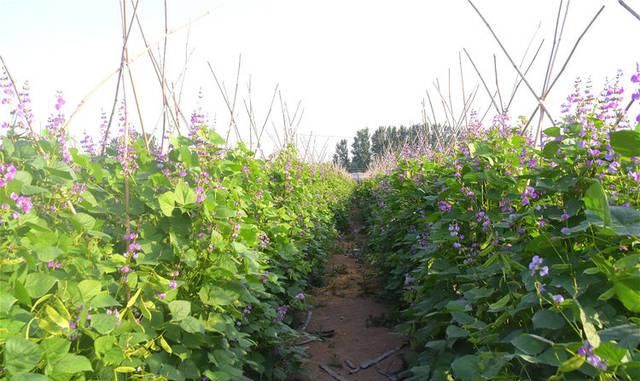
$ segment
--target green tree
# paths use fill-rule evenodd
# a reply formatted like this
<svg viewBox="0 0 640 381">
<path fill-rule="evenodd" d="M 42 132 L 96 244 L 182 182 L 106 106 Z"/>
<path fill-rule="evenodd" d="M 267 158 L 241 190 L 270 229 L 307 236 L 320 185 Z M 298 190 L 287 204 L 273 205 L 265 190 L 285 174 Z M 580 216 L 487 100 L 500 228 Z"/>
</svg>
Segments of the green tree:
<svg viewBox="0 0 640 381">
<path fill-rule="evenodd" d="M 335 153 L 333 157 L 333 163 L 344 168 L 348 170 L 351 164 L 350 161 L 349 156 L 348 143 L 346 139 L 341 139 L 337 144 Z"/>
<path fill-rule="evenodd" d="M 368 167 L 370 163 L 371 159 L 370 145 L 370 140 L 368 128 L 357 131 L 356 135 L 352 144 L 352 148 L 351 153 L 352 153 L 351 168 L 352 172 L 365 171 Z"/>
</svg>

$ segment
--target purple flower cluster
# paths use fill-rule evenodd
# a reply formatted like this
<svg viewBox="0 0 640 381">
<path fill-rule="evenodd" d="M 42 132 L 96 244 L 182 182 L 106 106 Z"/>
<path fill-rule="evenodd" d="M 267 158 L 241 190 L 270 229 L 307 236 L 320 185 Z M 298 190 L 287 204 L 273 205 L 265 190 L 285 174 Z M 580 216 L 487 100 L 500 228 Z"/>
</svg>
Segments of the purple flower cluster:
<svg viewBox="0 0 640 381">
<path fill-rule="evenodd" d="M 512 206 L 512 204 L 510 200 L 508 199 L 504 199 L 499 202 L 499 205 L 501 212 L 507 213 L 511 213 L 515 212 L 515 210 Z"/>
<path fill-rule="evenodd" d="M 305 294 L 302 292 L 298 292 L 300 293 L 296 294 L 294 298 L 297 300 L 304 301 L 305 299 Z"/>
<path fill-rule="evenodd" d="M 12 164 L 0 163 L 0 188 L 1 188 L 5 187 L 8 183 L 10 181 L 14 179 L 16 175 L 17 171 L 16 167 Z"/>
<path fill-rule="evenodd" d="M 280 305 L 276 310 L 276 319 L 277 321 L 281 321 L 284 320 L 285 317 L 288 312 L 289 307 L 286 305 Z"/>
<path fill-rule="evenodd" d="M 484 211 L 480 210 L 482 211 L 477 212 L 476 215 L 476 222 L 481 223 L 483 231 L 487 231 L 491 226 L 491 222 L 489 218 Z"/>
<path fill-rule="evenodd" d="M 535 276 L 537 272 L 541 277 L 545 277 L 549 274 L 549 270 L 548 266 L 541 266 L 543 261 L 542 257 L 536 255 L 532 259 L 529 265 L 529 269 L 531 272 L 531 276 Z"/>
<path fill-rule="evenodd" d="M 585 356 L 588 363 L 597 368 L 601 370 L 606 370 L 608 365 L 607 361 L 602 359 L 597 355 L 593 351 L 594 348 L 592 346 L 588 341 L 585 341 L 584 345 L 578 349 L 577 354 L 581 356 Z"/>
<path fill-rule="evenodd" d="M 16 205 L 17 208 L 21 209 L 22 213 L 27 213 L 31 211 L 33 206 L 30 198 L 25 196 L 21 196 L 15 193 L 11 193 L 10 198 L 15 201 Z M 15 218 L 18 215 L 14 215 Z"/>
<path fill-rule="evenodd" d="M 631 77 L 631 82 L 637 87 L 634 91 L 631 96 L 634 101 L 640 101 L 640 64 L 636 64 L 636 71 Z M 638 114 L 635 119 L 636 123 L 640 123 L 640 114 Z"/>
<path fill-rule="evenodd" d="M 522 205 L 528 205 L 532 199 L 537 199 L 538 197 L 539 196 L 534 187 L 528 186 L 527 186 L 525 190 L 521 194 L 521 199 Z"/>
<path fill-rule="evenodd" d="M 124 241 L 125 239 L 127 251 L 122 255 L 127 258 L 137 259 L 141 250 L 141 245 L 135 240 L 138 238 L 138 234 L 132 232 L 127 234 L 123 237 Z"/>
<path fill-rule="evenodd" d="M 65 119 L 62 108 L 66 102 L 63 97 L 61 92 L 58 92 L 56 96 L 56 103 L 54 107 L 56 111 L 49 117 L 47 125 L 47 130 L 50 136 L 55 139 L 59 153 L 65 163 L 71 163 L 71 156 L 67 144 L 67 132 L 64 125 Z"/>
<path fill-rule="evenodd" d="M 121 174 L 124 176 L 132 176 L 139 167 L 137 160 L 138 156 L 134 148 L 130 145 L 120 144 L 118 147 L 117 157 L 120 163 L 121 167 Z"/>
<path fill-rule="evenodd" d="M 259 238 L 260 242 L 259 246 L 264 249 L 265 248 L 270 244 L 270 240 L 268 236 L 264 233 L 260 233 Z"/>
<path fill-rule="evenodd" d="M 446 201 L 441 201 L 438 203 L 438 207 L 441 212 L 448 212 L 452 209 L 452 205 L 448 202 Z"/>
<path fill-rule="evenodd" d="M 95 155 L 96 153 L 96 148 L 92 138 L 85 132 L 81 141 L 80 142 L 83 151 L 91 155 Z"/>
</svg>

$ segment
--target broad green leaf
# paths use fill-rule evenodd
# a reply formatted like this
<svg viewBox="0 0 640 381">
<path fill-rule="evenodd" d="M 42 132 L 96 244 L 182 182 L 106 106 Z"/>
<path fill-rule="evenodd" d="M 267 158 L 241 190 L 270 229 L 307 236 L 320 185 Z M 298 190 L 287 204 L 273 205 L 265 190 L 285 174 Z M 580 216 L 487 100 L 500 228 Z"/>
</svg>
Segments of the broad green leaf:
<svg viewBox="0 0 640 381">
<path fill-rule="evenodd" d="M 68 353 L 67 353 L 58 360 L 53 365 L 54 372 L 58 374 L 73 374 L 86 371 L 92 371 L 93 369 L 89 360 L 84 356 Z"/>
<path fill-rule="evenodd" d="M 96 280 L 82 280 L 78 285 L 82 298 L 85 303 L 89 303 L 93 297 L 97 296 L 101 291 L 102 285 L 100 281 Z"/>
<path fill-rule="evenodd" d="M 60 248 L 52 246 L 47 247 L 39 249 L 35 249 L 39 260 L 43 262 L 47 262 L 52 261 L 58 257 L 59 256 L 63 254 L 63 252 Z"/>
<path fill-rule="evenodd" d="M 99 308 L 119 306 L 121 305 L 118 301 L 108 294 L 99 294 L 95 296 L 94 296 L 90 303 L 90 306 L 95 308 Z"/>
<path fill-rule="evenodd" d="M 6 340 L 4 351 L 4 365 L 10 374 L 14 375 L 31 371 L 38 363 L 42 357 L 42 351 L 36 343 L 22 337 L 11 337 Z"/>
<path fill-rule="evenodd" d="M 534 314 L 532 319 L 533 325 L 535 329 L 559 329 L 563 327 L 565 323 L 564 318 L 558 313 L 554 311 L 548 310 L 540 310 Z"/>
<path fill-rule="evenodd" d="M 628 157 L 640 156 L 640 132 L 631 130 L 622 130 L 618 131 L 615 131 L 610 134 L 610 143 L 612 148 L 615 152 Z"/>
<path fill-rule="evenodd" d="M 51 379 L 45 375 L 32 373 L 22 373 L 15 376 L 14 376 L 10 379 L 13 381 L 51 381 Z"/>
<path fill-rule="evenodd" d="M 174 300 L 168 304 L 173 320 L 179 321 L 183 320 L 190 314 L 191 310 L 191 306 L 190 302 L 183 300 Z"/>
<path fill-rule="evenodd" d="M 39 298 L 46 294 L 54 285 L 58 280 L 54 277 L 45 273 L 31 273 L 27 275 L 25 286 L 29 294 L 33 298 Z"/>
<path fill-rule="evenodd" d="M 631 279 L 619 280 L 614 283 L 614 287 L 616 294 L 618 298 L 628 310 L 636 313 L 640 313 L 640 278 L 633 278 Z"/>
<path fill-rule="evenodd" d="M 85 231 L 91 230 L 95 225 L 96 221 L 93 217 L 87 214 L 83 213 L 78 213 L 73 215 L 71 219 L 73 226 L 77 229 Z"/>
<path fill-rule="evenodd" d="M 532 355 L 534 356 L 539 354 L 545 350 L 548 346 L 547 344 L 541 341 L 536 339 L 528 334 L 520 334 L 510 342 L 518 349 L 526 354 Z"/>
<path fill-rule="evenodd" d="M 629 354 L 628 350 L 620 347 L 614 343 L 610 342 L 601 343 L 599 347 L 595 349 L 595 353 L 604 360 L 606 360 L 609 366 L 616 366 L 622 363 Z"/>
<path fill-rule="evenodd" d="M 613 229 L 616 233 L 621 235 L 628 236 L 640 237 L 640 211 L 636 209 L 616 206 L 610 206 Z"/>
<path fill-rule="evenodd" d="M 11 308 L 17 301 L 17 299 L 10 294 L 3 290 L 1 291 L 0 292 L 0 316 L 6 314 L 8 314 L 11 309 Z"/>
<path fill-rule="evenodd" d="M 466 355 L 456 359 L 451 365 L 454 375 L 461 381 L 473 381 L 481 379 L 480 359 L 478 356 L 472 355 Z"/>
<path fill-rule="evenodd" d="M 173 192 L 167 192 L 165 193 L 164 193 L 158 197 L 159 205 L 162 212 L 165 216 L 172 216 L 173 211 L 175 206 L 175 196 Z"/>
<path fill-rule="evenodd" d="M 115 316 L 111 315 L 103 314 L 97 314 L 92 316 L 91 325 L 95 330 L 101 334 L 105 335 L 109 333 L 115 329 L 117 320 Z"/>
<path fill-rule="evenodd" d="M 587 209 L 591 211 L 601 219 L 604 223 L 607 226 L 611 225 L 611 217 L 607 197 L 604 189 L 599 181 L 594 181 L 585 193 L 583 200 Z"/>
<path fill-rule="evenodd" d="M 201 334 L 204 333 L 204 325 L 197 319 L 192 316 L 187 316 L 185 319 L 180 322 L 180 327 L 185 331 L 189 333 L 197 334 Z"/>
</svg>

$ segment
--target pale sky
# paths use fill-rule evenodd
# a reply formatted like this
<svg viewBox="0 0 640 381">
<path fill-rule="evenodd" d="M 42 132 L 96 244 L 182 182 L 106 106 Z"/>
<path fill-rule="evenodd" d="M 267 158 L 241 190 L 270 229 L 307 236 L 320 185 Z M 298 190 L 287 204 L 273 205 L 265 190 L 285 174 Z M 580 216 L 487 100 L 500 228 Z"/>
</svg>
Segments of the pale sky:
<svg viewBox="0 0 640 381">
<path fill-rule="evenodd" d="M 219 129 L 226 131 L 229 116 L 206 64 L 209 60 L 232 93 L 238 56 L 242 53 L 242 67 L 237 107 L 239 125 L 249 131 L 242 101 L 248 99 L 246 86 L 250 76 L 253 84 L 253 103 L 258 120 L 264 117 L 274 86 L 278 83 L 292 112 L 300 99 L 304 110 L 299 135 L 314 133 L 318 152 L 328 141 L 330 154 L 338 137 L 351 137 L 359 128 L 417 123 L 421 121 L 421 102 L 428 88 L 436 98 L 432 83 L 437 77 L 446 92 L 448 69 L 452 72 L 452 96 L 457 107 L 461 107 L 458 53 L 467 47 L 493 91 L 495 84 L 492 54 L 497 54 L 502 95 L 510 91 L 516 75 L 488 30 L 465 0 L 318 0 L 168 0 L 168 27 L 172 31 L 195 19 L 195 23 L 168 35 L 167 79 L 176 82 L 184 68 L 186 40 L 189 34 L 189 57 L 181 107 L 187 114 L 197 106 L 197 94 L 201 87 L 205 95 L 202 106 L 211 116 L 215 115 Z M 18 83 L 30 81 L 37 126 L 43 126 L 52 107 L 56 90 L 62 90 L 67 101 L 66 110 L 69 115 L 82 99 L 119 66 L 121 43 L 120 8 L 117 1 L 95 0 L 0 0 L 0 52 Z M 548 102 L 556 116 L 576 76 L 591 76 L 598 89 L 606 76 L 613 77 L 622 68 L 626 80 L 640 58 L 640 24 L 615 1 L 573 0 L 555 71 L 560 67 L 574 42 L 602 4 L 607 7 L 586 36 Z M 528 77 L 537 92 L 542 86 L 542 79 L 553 37 L 553 27 L 559 1 L 474 0 L 518 63 L 529 40 L 541 22 L 535 45 L 545 38 L 541 56 Z M 162 102 L 158 84 L 142 45 L 139 30 L 135 27 L 129 45 L 129 57 L 139 57 L 131 65 L 147 129 L 158 129 Z M 85 130 L 97 135 L 100 109 L 110 110 L 117 76 L 113 76 L 98 89 L 69 125 L 75 137 Z M 162 0 L 140 0 L 139 12 L 145 33 L 157 56 L 161 49 L 164 19 Z M 522 85 L 511 115 L 529 114 L 536 101 Z M 479 82 L 471 64 L 462 56 L 467 92 Z M 478 108 L 486 109 L 487 99 L 482 88 L 478 92 Z M 280 109 L 278 104 L 272 115 L 277 126 L 282 124 Z M 138 125 L 134 105 L 129 103 L 129 114 L 134 125 Z M 640 0 L 627 0 L 629 5 L 640 11 Z"/>
</svg>

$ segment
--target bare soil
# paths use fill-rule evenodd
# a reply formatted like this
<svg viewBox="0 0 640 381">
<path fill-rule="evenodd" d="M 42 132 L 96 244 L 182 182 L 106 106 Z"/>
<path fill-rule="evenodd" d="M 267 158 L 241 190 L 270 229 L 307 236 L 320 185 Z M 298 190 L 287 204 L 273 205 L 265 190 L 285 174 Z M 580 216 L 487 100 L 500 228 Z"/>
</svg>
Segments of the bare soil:
<svg viewBox="0 0 640 381">
<path fill-rule="evenodd" d="M 362 239 L 356 227 L 354 231 L 338 243 L 338 252 L 331 256 L 326 267 L 326 287 L 313 289 L 309 298 L 314 306 L 307 332 L 312 333 L 329 331 L 333 336 L 307 344 L 305 348 L 309 358 L 299 375 L 294 379 L 301 381 L 322 381 L 337 380 L 319 367 L 324 365 L 346 380 L 359 381 L 386 381 L 390 379 L 385 374 L 391 375 L 405 369 L 405 363 L 402 350 L 396 352 L 384 360 L 350 375 L 351 365 L 356 367 L 408 342 L 406 338 L 393 332 L 388 321 L 390 309 L 376 297 L 381 294 L 382 286 L 368 266 L 358 261 L 359 245 Z"/>
</svg>

